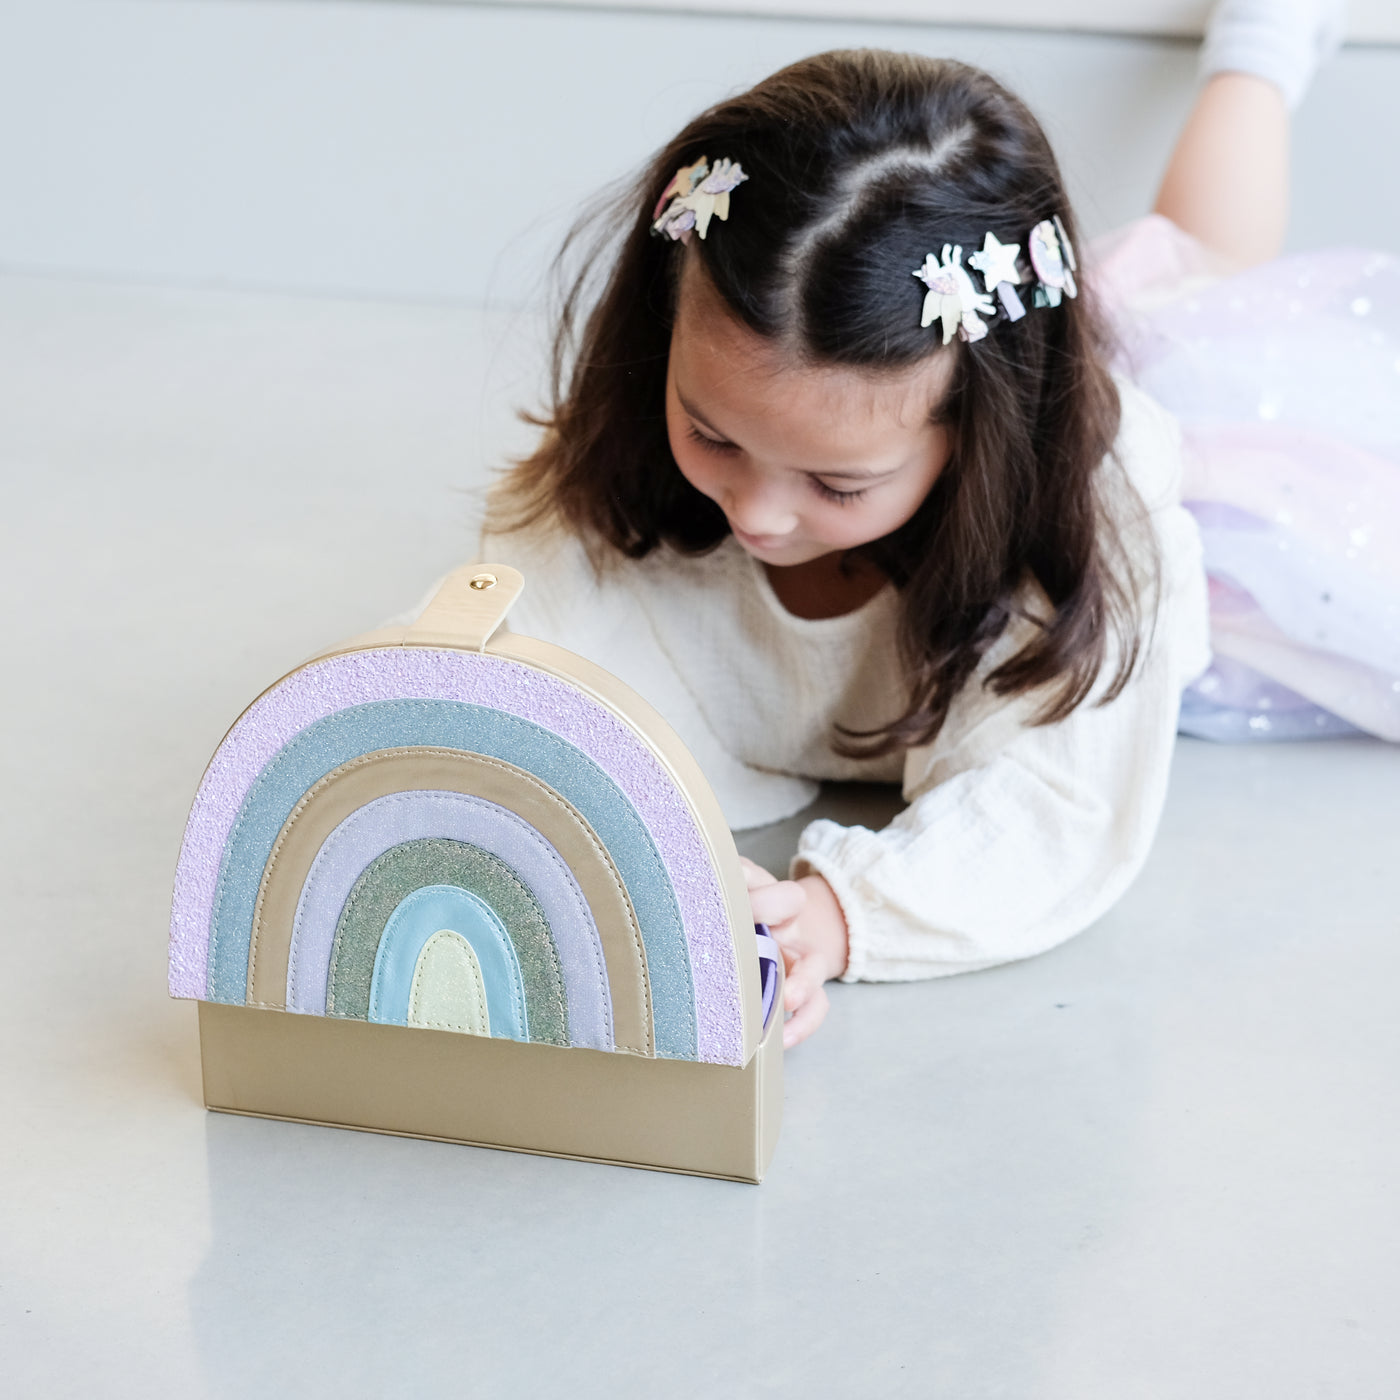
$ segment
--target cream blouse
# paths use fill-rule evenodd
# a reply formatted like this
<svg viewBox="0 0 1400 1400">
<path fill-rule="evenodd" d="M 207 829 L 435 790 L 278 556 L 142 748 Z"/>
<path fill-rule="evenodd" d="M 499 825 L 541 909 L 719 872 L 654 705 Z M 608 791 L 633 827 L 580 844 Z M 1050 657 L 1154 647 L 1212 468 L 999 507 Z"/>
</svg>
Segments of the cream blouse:
<svg viewBox="0 0 1400 1400">
<path fill-rule="evenodd" d="M 511 611 L 508 626 L 590 657 L 633 687 L 668 719 L 697 758 L 734 829 L 771 823 L 807 807 L 823 779 L 901 782 L 908 806 L 881 831 L 816 819 L 803 830 L 791 874 L 819 873 L 831 884 L 847 919 L 851 949 L 845 980 L 905 980 L 973 970 L 1038 953 L 1084 929 L 1118 900 L 1144 862 L 1163 808 L 1181 689 L 1209 663 L 1205 583 L 1197 527 L 1180 505 L 1180 436 L 1173 419 L 1141 391 L 1120 380 L 1123 414 L 1116 454 L 1146 506 L 1162 559 L 1162 603 L 1145 662 L 1125 691 L 1106 707 L 1085 703 L 1060 723 L 1028 726 L 1038 697 L 997 698 L 982 689 L 982 677 L 1025 644 L 1033 624 L 1019 620 L 990 649 L 933 743 L 874 760 L 840 757 L 829 747 L 835 724 L 867 730 L 899 716 L 905 696 L 895 644 L 897 593 L 888 585 L 853 613 L 817 620 L 797 618 L 780 604 L 762 567 L 729 537 L 707 556 L 685 556 L 663 546 L 639 562 L 623 561 L 598 578 L 572 536 L 483 535 L 478 558 L 512 564 L 525 574 L 526 589 Z M 1144 525 L 1137 504 L 1124 501 L 1115 515 L 1131 552 L 1140 552 Z"/>
</svg>

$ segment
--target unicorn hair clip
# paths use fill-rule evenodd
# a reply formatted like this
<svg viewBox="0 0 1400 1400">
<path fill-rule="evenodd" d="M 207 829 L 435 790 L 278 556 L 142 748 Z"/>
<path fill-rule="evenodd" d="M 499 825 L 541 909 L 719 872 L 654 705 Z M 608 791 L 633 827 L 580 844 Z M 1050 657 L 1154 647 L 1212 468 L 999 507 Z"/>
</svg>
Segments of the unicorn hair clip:
<svg viewBox="0 0 1400 1400">
<path fill-rule="evenodd" d="M 968 343 L 982 339 L 988 332 L 987 318 L 997 313 L 996 300 L 1009 320 L 1018 321 L 1027 311 L 1016 288 L 1027 279 L 1019 264 L 1020 244 L 1004 244 L 989 230 L 980 249 L 969 254 L 964 268 L 961 247 L 944 244 L 941 261 L 931 253 L 913 274 L 927 286 L 920 326 L 927 327 L 940 320 L 945 346 L 956 334 Z M 1031 298 L 1034 307 L 1058 307 L 1063 297 L 1075 298 L 1077 264 L 1073 247 L 1058 215 L 1037 224 L 1028 234 L 1027 251 L 1036 284 Z M 985 290 L 978 292 L 968 267 L 981 274 Z"/>
<path fill-rule="evenodd" d="M 701 156 L 694 164 L 680 168 L 664 190 L 653 212 L 652 233 L 686 243 L 694 230 L 702 240 L 706 237 L 712 216 L 724 221 L 728 219 L 731 191 L 748 178 L 741 165 L 726 158 L 717 159 L 712 169 L 705 156 Z"/>
<path fill-rule="evenodd" d="M 941 262 L 931 252 L 926 256 L 925 263 L 912 274 L 923 281 L 928 289 L 924 301 L 920 325 L 926 328 L 936 319 L 941 321 L 944 346 L 949 343 L 955 333 L 968 342 L 979 340 L 987 334 L 988 326 L 982 317 L 994 314 L 996 306 L 989 295 L 977 292 L 971 277 L 962 262 L 962 247 L 944 244 Z"/>
</svg>

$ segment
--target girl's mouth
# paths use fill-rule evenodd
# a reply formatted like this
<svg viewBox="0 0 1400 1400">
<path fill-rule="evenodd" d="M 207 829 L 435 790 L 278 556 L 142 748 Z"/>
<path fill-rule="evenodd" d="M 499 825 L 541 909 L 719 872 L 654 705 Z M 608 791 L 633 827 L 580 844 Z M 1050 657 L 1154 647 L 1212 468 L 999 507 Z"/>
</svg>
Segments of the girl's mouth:
<svg viewBox="0 0 1400 1400">
<path fill-rule="evenodd" d="M 773 553 L 781 550 L 786 542 L 785 537 L 771 537 L 750 535 L 731 524 L 731 530 L 738 542 L 747 550 L 751 552 Z"/>
</svg>

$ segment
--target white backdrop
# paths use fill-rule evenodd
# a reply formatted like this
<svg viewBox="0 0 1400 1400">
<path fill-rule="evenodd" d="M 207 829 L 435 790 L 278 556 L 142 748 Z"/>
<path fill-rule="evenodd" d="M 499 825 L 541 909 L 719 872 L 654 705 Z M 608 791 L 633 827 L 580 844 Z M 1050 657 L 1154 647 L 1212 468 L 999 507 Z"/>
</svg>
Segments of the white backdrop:
<svg viewBox="0 0 1400 1400">
<path fill-rule="evenodd" d="M 606 0 L 610 7 L 667 11 L 709 11 L 732 14 L 908 21 L 928 23 L 991 25 L 1053 29 L 1076 29 L 1104 33 L 1200 36 L 1214 0 Z M 1400 39 L 1400 7 L 1392 0 L 1349 0 L 1347 33 L 1351 42 L 1395 42 Z M 597 7 L 599 0 L 552 0 L 556 4 Z M 501 4 L 521 6 L 538 5 L 543 0 L 495 0 Z"/>
<path fill-rule="evenodd" d="M 507 305 L 527 302 L 577 205 L 600 185 L 632 169 L 697 108 L 798 56 L 838 45 L 877 45 L 953 55 L 990 67 L 1024 94 L 1049 126 L 1087 226 L 1099 230 L 1143 212 L 1194 85 L 1195 47 L 1186 41 L 1006 30 L 509 5 L 345 3 L 340 0 L 0 0 L 0 270 Z M 1400 48 L 1350 48 L 1322 75 L 1298 122 L 1295 246 L 1346 240 L 1400 249 L 1400 201 L 1386 140 L 1400 128 Z"/>
</svg>

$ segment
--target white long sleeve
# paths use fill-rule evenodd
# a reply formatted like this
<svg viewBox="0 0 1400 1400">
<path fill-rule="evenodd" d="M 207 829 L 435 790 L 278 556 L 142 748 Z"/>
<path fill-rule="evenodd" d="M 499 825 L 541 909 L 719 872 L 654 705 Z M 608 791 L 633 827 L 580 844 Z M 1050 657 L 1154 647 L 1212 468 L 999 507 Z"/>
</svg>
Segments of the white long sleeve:
<svg viewBox="0 0 1400 1400">
<path fill-rule="evenodd" d="M 793 874 L 819 873 L 832 885 L 848 922 L 850 953 L 844 980 L 909 980 L 973 970 L 1040 953 L 1084 929 L 1117 902 L 1146 859 L 1164 804 L 1182 687 L 1209 664 L 1206 601 L 1198 532 L 1176 497 L 1180 478 L 1170 469 L 1179 440 L 1173 421 L 1145 401 L 1126 404 L 1130 439 L 1119 446 L 1146 501 L 1162 564 L 1162 608 L 1145 664 L 1119 697 L 1105 706 L 1084 703 L 1062 722 L 1033 727 L 1026 724 L 1036 696 L 998 703 L 975 683 L 957 701 L 937 742 L 907 754 L 904 795 L 911 805 L 881 832 L 817 820 L 802 833 Z M 1000 639 L 978 670 L 983 677 L 1024 644 L 1031 624 L 1022 623 Z"/>
<path fill-rule="evenodd" d="M 808 825 L 800 840 L 794 873 L 818 872 L 832 885 L 849 923 L 850 955 L 845 980 L 903 980 L 973 970 L 1042 952 L 1087 927 L 1117 901 L 1138 872 L 1150 846 L 1165 797 L 1181 685 L 1171 657 L 1160 651 L 1122 696 L 1101 709 L 1083 705 L 1064 721 L 1033 728 L 1018 725 L 1002 747 L 986 754 L 974 735 L 961 750 L 942 754 L 934 765 L 940 778 L 880 833 L 821 820 Z"/>
</svg>

